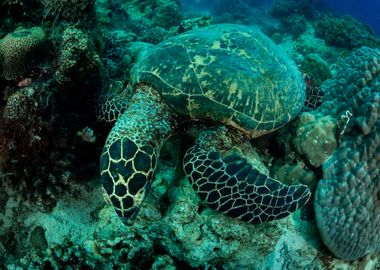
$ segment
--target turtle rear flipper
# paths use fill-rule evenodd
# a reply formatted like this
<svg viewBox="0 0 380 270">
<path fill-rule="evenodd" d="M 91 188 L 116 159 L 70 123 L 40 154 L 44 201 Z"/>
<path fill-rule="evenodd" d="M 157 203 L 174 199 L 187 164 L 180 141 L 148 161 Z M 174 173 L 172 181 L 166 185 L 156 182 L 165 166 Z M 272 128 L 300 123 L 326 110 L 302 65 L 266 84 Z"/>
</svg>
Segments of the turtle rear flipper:
<svg viewBox="0 0 380 270">
<path fill-rule="evenodd" d="M 223 157 L 214 143 L 209 144 L 203 142 L 211 137 L 215 141 L 215 133 L 210 132 L 211 136 L 204 136 L 195 143 L 187 152 L 184 159 L 184 170 L 192 185 L 202 200 L 211 208 L 222 212 L 231 217 L 240 219 L 251 224 L 257 224 L 269 221 L 283 218 L 305 205 L 309 199 L 311 194 L 307 186 L 301 184 L 288 186 L 272 178 L 261 173 L 250 164 L 247 161 L 244 157 L 236 154 L 231 154 Z"/>
<path fill-rule="evenodd" d="M 172 120 L 169 108 L 161 102 L 160 96 L 153 91 L 149 86 L 140 85 L 138 86 L 130 105 L 120 117 L 111 131 L 108 137 L 102 152 L 100 162 L 100 168 L 103 187 L 110 202 L 114 207 L 117 214 L 125 224 L 130 225 L 134 220 L 143 201 L 149 190 L 150 184 L 154 176 L 158 157 L 161 146 L 165 139 L 171 134 L 172 128 Z"/>
</svg>

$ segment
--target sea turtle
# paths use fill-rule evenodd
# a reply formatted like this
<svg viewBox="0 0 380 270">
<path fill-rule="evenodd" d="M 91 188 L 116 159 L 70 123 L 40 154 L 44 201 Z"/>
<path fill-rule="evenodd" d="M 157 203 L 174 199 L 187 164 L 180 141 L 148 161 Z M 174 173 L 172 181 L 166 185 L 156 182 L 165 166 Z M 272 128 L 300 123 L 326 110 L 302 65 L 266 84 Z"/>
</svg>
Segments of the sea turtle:
<svg viewBox="0 0 380 270">
<path fill-rule="evenodd" d="M 305 87 L 300 73 L 288 56 L 257 28 L 233 24 L 220 24 L 189 31 L 164 41 L 138 57 L 130 72 L 130 79 L 134 89 L 130 104 L 118 118 L 107 139 L 101 155 L 100 166 L 102 181 L 106 196 L 115 208 L 117 214 L 125 224 L 132 224 L 148 191 L 154 175 L 160 148 L 165 140 L 179 128 L 183 129 L 193 123 L 204 126 L 193 146 L 185 153 L 183 165 L 184 172 L 201 199 L 206 205 L 227 215 L 254 224 L 260 223 L 285 217 L 304 205 L 310 197 L 310 190 L 304 185 L 286 185 L 260 172 L 246 159 L 244 151 L 230 151 L 235 145 L 244 145 L 249 139 L 269 133 L 282 126 L 295 117 L 302 107 L 305 99 Z"/>
</svg>

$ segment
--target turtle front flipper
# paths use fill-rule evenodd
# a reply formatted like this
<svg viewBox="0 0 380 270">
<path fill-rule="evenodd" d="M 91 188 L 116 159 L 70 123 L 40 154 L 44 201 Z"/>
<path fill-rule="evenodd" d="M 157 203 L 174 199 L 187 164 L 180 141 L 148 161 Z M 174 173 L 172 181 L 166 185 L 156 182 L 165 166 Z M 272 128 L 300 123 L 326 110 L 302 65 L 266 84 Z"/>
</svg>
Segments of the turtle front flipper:
<svg viewBox="0 0 380 270">
<path fill-rule="evenodd" d="M 304 185 L 294 185 L 288 186 L 268 176 L 261 173 L 250 164 L 242 154 L 232 153 L 222 154 L 236 143 L 228 134 L 223 127 L 214 131 L 208 131 L 201 133 L 195 144 L 187 152 L 184 158 L 184 170 L 192 185 L 204 203 L 211 208 L 222 212 L 231 217 L 239 219 L 252 224 L 257 224 L 286 217 L 290 214 L 306 204 L 310 197 L 310 190 Z"/>
<path fill-rule="evenodd" d="M 173 121 L 168 106 L 164 104 L 158 94 L 149 86 L 141 85 L 136 88 L 136 92 L 129 106 L 116 122 L 107 139 L 101 155 L 100 164 L 100 169 L 103 186 L 109 200 L 114 207 L 118 215 L 125 224 L 132 224 L 145 197 L 148 191 L 155 172 L 156 165 L 162 143 L 171 134 Z"/>
</svg>

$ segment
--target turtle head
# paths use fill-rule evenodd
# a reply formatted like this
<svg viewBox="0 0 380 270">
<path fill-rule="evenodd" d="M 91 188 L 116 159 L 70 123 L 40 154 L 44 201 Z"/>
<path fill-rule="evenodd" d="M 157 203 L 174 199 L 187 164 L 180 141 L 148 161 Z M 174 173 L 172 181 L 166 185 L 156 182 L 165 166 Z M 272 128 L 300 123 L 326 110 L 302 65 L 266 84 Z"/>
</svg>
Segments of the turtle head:
<svg viewBox="0 0 380 270">
<path fill-rule="evenodd" d="M 168 106 L 161 100 L 159 95 L 150 87 L 142 85 L 137 87 L 133 97 L 129 105 L 118 119 L 108 136 L 100 158 L 100 172 L 104 189 L 106 193 L 107 201 L 111 203 L 120 219 L 127 225 L 131 225 L 135 219 L 144 200 L 149 191 L 150 185 L 153 180 L 160 149 L 164 141 L 172 132 L 173 121 Z"/>
<path fill-rule="evenodd" d="M 117 214 L 124 224 L 131 225 L 135 219 L 143 201 L 149 191 L 150 185 L 150 181 L 153 177 L 153 171 L 155 167 L 156 159 L 153 149 L 148 149 L 148 147 L 140 147 L 128 137 L 124 137 L 113 141 L 110 145 L 105 145 L 100 161 L 102 182 L 106 197 L 108 202 L 114 207 Z"/>
</svg>

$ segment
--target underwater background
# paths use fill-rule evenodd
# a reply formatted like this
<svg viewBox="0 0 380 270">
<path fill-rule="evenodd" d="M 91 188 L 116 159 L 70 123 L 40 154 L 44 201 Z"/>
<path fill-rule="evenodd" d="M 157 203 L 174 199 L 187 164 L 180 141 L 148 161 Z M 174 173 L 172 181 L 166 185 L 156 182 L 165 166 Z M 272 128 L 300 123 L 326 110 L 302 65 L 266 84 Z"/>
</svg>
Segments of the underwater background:
<svg viewBox="0 0 380 270">
<path fill-rule="evenodd" d="M 358 1 L 294 0 L 0 0 L 0 269 L 291 269 L 380 269 L 380 2 L 375 0 Z M 254 118 L 258 112 L 270 120 L 278 115 L 288 120 L 278 126 L 256 127 L 254 136 L 238 123 L 226 118 L 230 109 L 240 102 L 242 96 L 255 96 L 258 109 L 254 112 L 242 107 L 244 114 Z M 205 70 L 205 77 L 195 77 L 200 86 L 213 89 L 188 103 L 197 105 L 185 112 L 186 105 L 171 97 L 164 100 L 156 93 L 178 96 L 191 90 L 191 77 L 181 69 L 194 71 Z M 232 199 L 237 211 L 216 211 L 212 194 L 224 194 L 224 188 L 248 192 L 247 184 L 261 201 L 240 194 Z M 236 187 L 229 180 L 210 187 L 197 180 L 209 181 L 217 175 L 197 174 L 202 166 L 205 171 L 222 160 L 224 173 L 239 181 Z M 220 159 L 213 163 L 211 154 L 200 155 L 196 147 L 207 146 L 222 141 L 223 147 L 230 146 L 234 151 L 220 150 Z M 131 191 L 136 212 L 130 225 L 119 209 Z M 264 89 L 248 82 L 237 88 L 234 82 L 252 71 Z M 198 130 L 222 125 L 232 134 L 212 133 L 210 141 L 198 141 L 210 135 Z M 229 104 L 222 109 L 205 101 L 219 96 L 229 96 Z M 141 169 L 144 175 L 143 187 L 134 177 L 131 185 L 125 182 L 128 174 Z M 150 96 L 138 89 L 138 81 L 160 88 Z M 245 222 L 244 211 L 260 216 L 260 222 Z M 252 207 L 241 208 L 237 201 L 248 198 L 254 203 Z M 249 167 L 256 178 L 251 183 L 243 172 Z M 157 143 L 152 139 L 145 147 L 138 145 L 144 138 L 162 138 Z M 175 124 L 168 114 L 176 108 L 180 116 Z M 275 213 L 275 208 L 283 210 L 271 220 L 265 213 Z M 185 58 L 177 48 L 186 48 L 190 44 Z M 133 184 L 140 186 L 139 192 L 132 192 Z M 122 135 L 129 130 L 132 141 Z M 265 94 L 278 88 L 278 94 Z M 275 188 L 287 191 L 287 197 Z M 233 54 L 234 63 L 226 61 Z M 263 213 L 256 214 L 257 204 Z M 162 83 L 159 78 L 169 78 Z"/>
<path fill-rule="evenodd" d="M 321 0 L 316 2 L 316 8 L 320 9 L 325 12 L 331 12 L 339 16 L 345 15 L 349 15 L 362 22 L 368 24 L 379 36 L 380 30 L 380 2 L 375 0 L 371 0 L 359 2 L 354 0 L 344 1 L 344 3 L 337 1 L 329 1 Z"/>
</svg>

